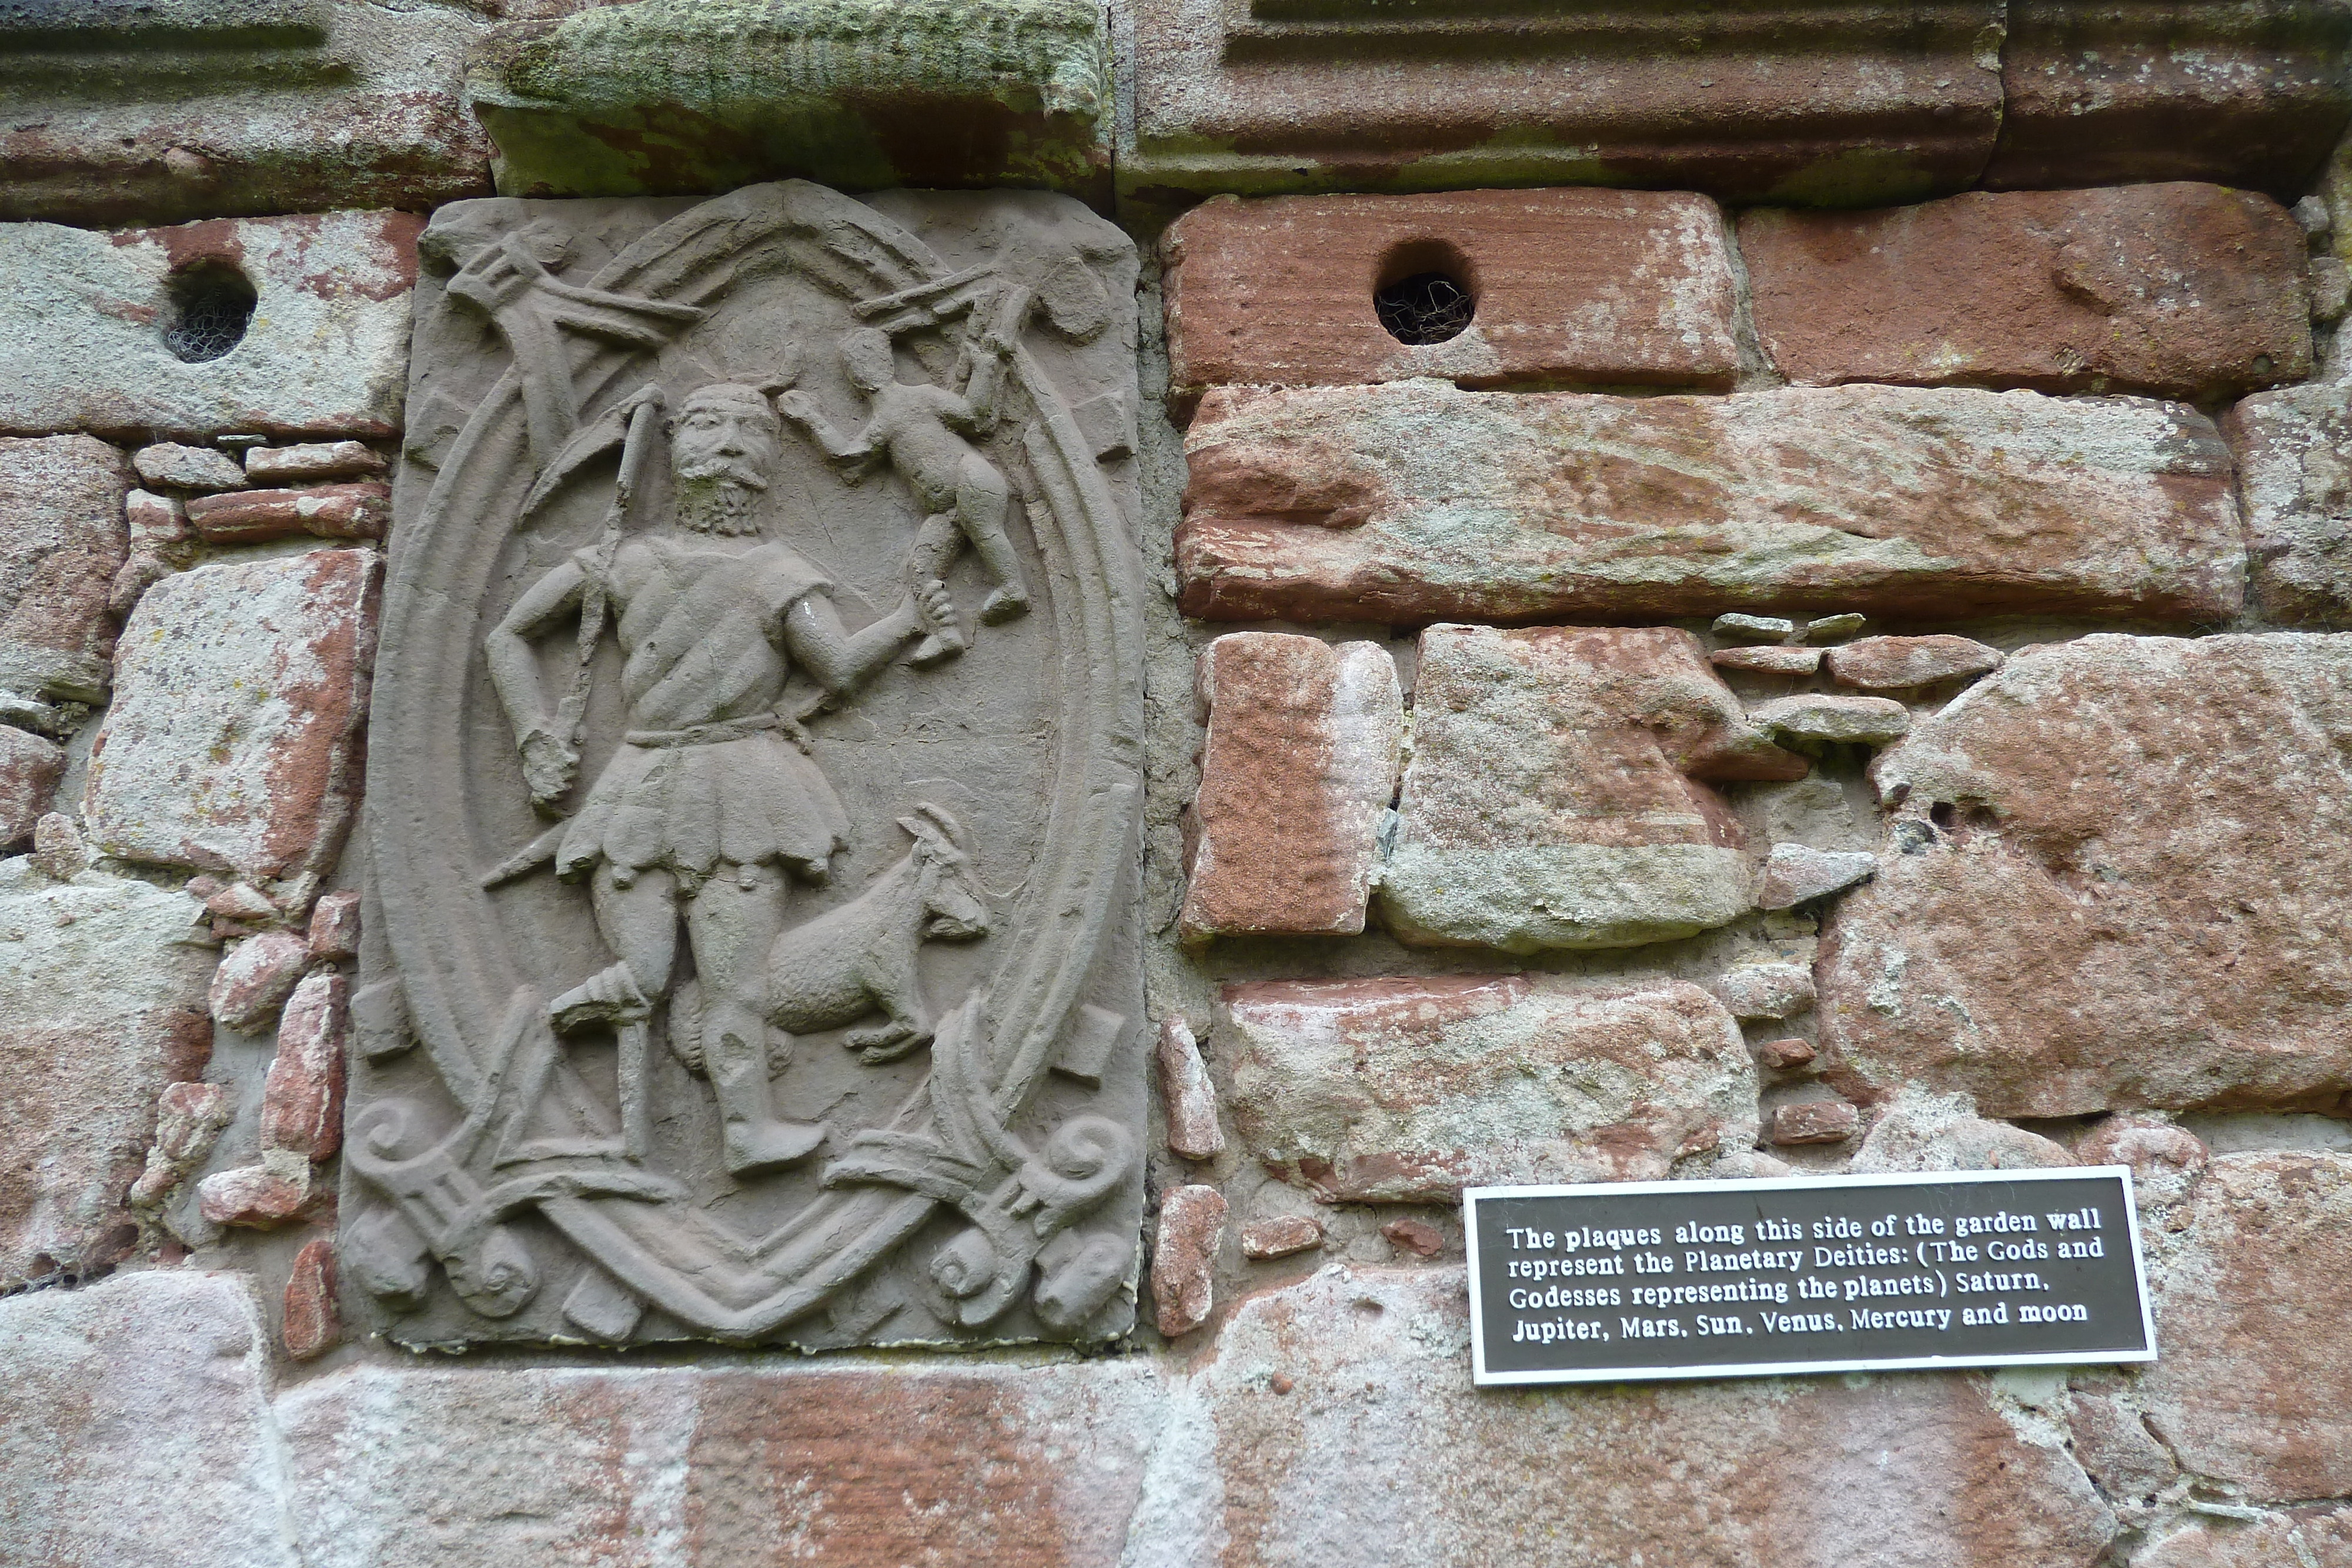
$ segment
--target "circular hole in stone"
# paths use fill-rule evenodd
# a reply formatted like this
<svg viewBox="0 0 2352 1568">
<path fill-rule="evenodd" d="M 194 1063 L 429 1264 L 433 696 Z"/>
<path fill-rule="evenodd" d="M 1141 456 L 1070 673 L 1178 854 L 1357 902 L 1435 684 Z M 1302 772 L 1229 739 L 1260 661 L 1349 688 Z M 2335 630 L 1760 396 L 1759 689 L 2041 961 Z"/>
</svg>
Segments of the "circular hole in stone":
<svg viewBox="0 0 2352 1568">
<path fill-rule="evenodd" d="M 251 282 L 233 265 L 216 260 L 201 262 L 174 272 L 167 281 L 163 331 L 164 344 L 176 358 L 185 362 L 203 362 L 221 358 L 232 350 L 246 334 L 258 298 Z"/>
<path fill-rule="evenodd" d="M 1475 277 L 1467 259 L 1456 246 L 1441 240 L 1419 240 L 1399 245 L 1383 260 L 1372 299 L 1382 329 L 1402 343 L 1416 346 L 1443 342 L 1460 335 L 1471 323 L 1475 312 Z"/>
</svg>

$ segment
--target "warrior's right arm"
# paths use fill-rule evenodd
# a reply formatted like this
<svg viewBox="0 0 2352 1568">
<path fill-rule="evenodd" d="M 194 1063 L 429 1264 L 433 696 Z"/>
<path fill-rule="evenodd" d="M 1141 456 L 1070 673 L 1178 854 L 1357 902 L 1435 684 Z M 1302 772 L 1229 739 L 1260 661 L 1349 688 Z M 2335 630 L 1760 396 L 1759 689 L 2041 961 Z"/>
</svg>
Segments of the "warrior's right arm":
<svg viewBox="0 0 2352 1568">
<path fill-rule="evenodd" d="M 522 595 L 484 641 L 490 678 L 512 726 L 519 747 L 527 744 L 533 734 L 546 734 L 551 716 L 542 695 L 537 659 L 530 642 L 577 612 L 587 581 L 586 575 L 576 562 L 568 560 L 550 571 Z"/>
</svg>

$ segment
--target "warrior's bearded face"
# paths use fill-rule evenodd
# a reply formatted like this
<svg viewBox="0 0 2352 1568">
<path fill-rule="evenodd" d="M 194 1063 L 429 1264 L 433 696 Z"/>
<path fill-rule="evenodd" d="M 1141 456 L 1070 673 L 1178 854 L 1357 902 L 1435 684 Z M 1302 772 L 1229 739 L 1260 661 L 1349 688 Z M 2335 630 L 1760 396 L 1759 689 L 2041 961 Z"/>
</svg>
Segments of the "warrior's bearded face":
<svg viewBox="0 0 2352 1568">
<path fill-rule="evenodd" d="M 764 394 L 753 387 L 723 383 L 700 388 L 686 399 L 671 426 L 671 459 L 680 525 L 692 530 L 725 535 L 758 532 L 760 503 L 782 456 L 782 423 Z"/>
</svg>

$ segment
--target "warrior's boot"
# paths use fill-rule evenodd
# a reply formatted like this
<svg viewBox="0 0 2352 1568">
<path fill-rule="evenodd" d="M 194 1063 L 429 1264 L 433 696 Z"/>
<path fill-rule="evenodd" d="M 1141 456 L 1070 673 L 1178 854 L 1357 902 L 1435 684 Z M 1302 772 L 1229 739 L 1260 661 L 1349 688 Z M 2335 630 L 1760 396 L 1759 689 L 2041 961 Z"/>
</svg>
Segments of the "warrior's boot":
<svg viewBox="0 0 2352 1568">
<path fill-rule="evenodd" d="M 797 1161 L 814 1152 L 828 1134 L 827 1124 L 783 1121 L 775 1115 L 770 1101 L 770 1061 L 765 1029 L 751 1009 L 715 1001 L 706 1007 L 703 1044 L 706 1067 L 722 1118 L 724 1155 L 730 1173 L 740 1176 Z"/>
</svg>

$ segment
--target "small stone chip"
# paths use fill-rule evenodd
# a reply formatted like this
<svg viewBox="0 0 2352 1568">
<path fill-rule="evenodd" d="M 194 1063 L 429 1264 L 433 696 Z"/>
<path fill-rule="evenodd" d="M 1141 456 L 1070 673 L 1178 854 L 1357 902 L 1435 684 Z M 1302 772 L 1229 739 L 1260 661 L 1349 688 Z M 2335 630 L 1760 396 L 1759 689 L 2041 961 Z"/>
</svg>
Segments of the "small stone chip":
<svg viewBox="0 0 2352 1568">
<path fill-rule="evenodd" d="M 1251 1260 L 1268 1260 L 1321 1248 L 1325 1238 L 1323 1228 L 1310 1217 L 1285 1216 L 1255 1222 L 1242 1230 L 1241 1244 L 1244 1256 Z"/>
<path fill-rule="evenodd" d="M 1801 1038 L 1791 1036 L 1761 1042 L 1755 1048 L 1757 1056 L 1763 1065 L 1772 1070 L 1786 1071 L 1807 1065 L 1815 1060 L 1816 1051 L 1812 1043 Z"/>
<path fill-rule="evenodd" d="M 1223 1150 L 1225 1141 L 1218 1123 L 1215 1092 L 1204 1068 L 1193 1033 L 1184 1019 L 1171 1016 L 1162 1023 L 1157 1058 L 1167 1124 L 1167 1142 L 1171 1151 L 1188 1159 L 1206 1161 Z"/>
<path fill-rule="evenodd" d="M 1757 899 L 1759 909 L 1782 909 L 1843 891 L 1874 875 L 1877 857 L 1864 851 L 1821 851 L 1801 843 L 1775 843 L 1765 867 Z"/>
<path fill-rule="evenodd" d="M 1213 1295 L 1213 1270 L 1228 1207 L 1224 1197 L 1214 1187 L 1194 1185 L 1173 1188 L 1164 1196 L 1151 1260 L 1151 1282 L 1158 1327 L 1163 1335 L 1173 1339 L 1198 1328 L 1210 1315 Z"/>
<path fill-rule="evenodd" d="M 1718 615 L 1712 624 L 1712 631 L 1717 637 L 1728 640 L 1753 643 L 1775 643 L 1787 640 L 1797 632 L 1796 622 L 1785 618 L 1766 617 L 1734 612 Z"/>
<path fill-rule="evenodd" d="M 1817 998 L 1811 969 L 1790 962 L 1746 965 L 1730 970 L 1718 978 L 1713 989 L 1728 1011 L 1742 1020 L 1764 1019 L 1780 1019 L 1811 1010 Z"/>
<path fill-rule="evenodd" d="M 132 466 L 147 484 L 173 489 L 205 491 L 225 491 L 243 488 L 247 483 L 247 475 L 233 457 L 215 449 L 165 442 L 142 448 L 133 455 Z"/>
<path fill-rule="evenodd" d="M 1423 1258 L 1434 1257 L 1444 1248 L 1444 1237 L 1437 1229 L 1423 1222 L 1408 1218 L 1401 1218 L 1383 1225 L 1381 1232 L 1398 1250 Z"/>
<path fill-rule="evenodd" d="M 1817 643 L 1839 641 L 1855 636 L 1867 625 L 1867 617 L 1856 612 L 1846 612 L 1809 621 L 1803 631 L 1804 641 Z"/>
<path fill-rule="evenodd" d="M 1811 674 L 1820 667 L 1823 651 L 1814 648 L 1759 644 L 1716 650 L 1708 655 L 1714 667 L 1754 673 L 1796 675 Z"/>
<path fill-rule="evenodd" d="M 1841 1143 L 1851 1139 L 1859 1128 L 1859 1112 L 1853 1104 L 1843 1100 L 1804 1102 L 1781 1105 L 1773 1112 L 1770 1127 L 1770 1142 L 1780 1146 Z"/>
<path fill-rule="evenodd" d="M 1748 718 L 1756 725 L 1785 736 L 1812 741 L 1881 746 L 1900 738 L 1909 728 L 1909 713 L 1901 703 L 1883 697 L 1801 695 L 1771 699 L 1747 710 Z"/>
<path fill-rule="evenodd" d="M 384 458 L 356 440 L 276 447 L 256 446 L 245 454 L 244 467 L 248 479 L 258 485 L 283 486 L 373 476 L 384 472 Z"/>
<path fill-rule="evenodd" d="M 1827 651 L 1827 666 L 1832 678 L 1842 685 L 1873 690 L 1905 689 L 1986 674 L 2001 667 L 2005 658 L 1999 650 L 1971 639 L 1947 634 L 1916 637 L 1884 636 L 1861 639 Z"/>
</svg>

